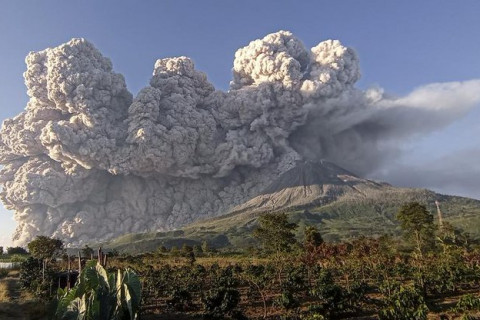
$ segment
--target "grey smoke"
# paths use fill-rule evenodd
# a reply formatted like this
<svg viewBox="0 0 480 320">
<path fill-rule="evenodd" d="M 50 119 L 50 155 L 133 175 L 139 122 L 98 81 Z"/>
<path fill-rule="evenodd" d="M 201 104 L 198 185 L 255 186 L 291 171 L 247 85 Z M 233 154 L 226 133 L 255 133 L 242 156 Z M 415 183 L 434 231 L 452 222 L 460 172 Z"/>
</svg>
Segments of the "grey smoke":
<svg viewBox="0 0 480 320">
<path fill-rule="evenodd" d="M 430 188 L 442 193 L 447 193 L 447 190 L 457 190 L 457 193 L 474 198 L 479 199 L 480 195 L 480 161 L 480 148 L 467 148 L 459 151 L 455 153 L 440 157 L 422 164 L 413 165 L 403 164 L 404 165 L 397 164 L 394 169 L 390 168 L 385 168 L 379 172 L 374 172 L 375 178 L 384 179 L 388 177 L 388 181 L 400 186 Z"/>
<path fill-rule="evenodd" d="M 123 76 L 114 72 L 110 61 L 84 39 L 74 39 L 58 47 L 30 53 L 26 58 L 27 68 L 24 77 L 30 99 L 24 112 L 3 122 L 0 139 L 0 183 L 4 184 L 0 196 L 6 207 L 15 211 L 18 227 L 14 236 L 17 243 L 22 244 L 39 234 L 55 236 L 71 244 L 106 239 L 125 233 L 175 228 L 198 219 L 221 214 L 254 196 L 280 174 L 293 167 L 297 160 L 312 158 L 328 159 L 358 173 L 367 174 L 400 152 L 399 142 L 440 129 L 464 115 L 480 101 L 480 80 L 424 86 L 403 97 L 389 97 L 379 89 L 360 91 L 353 86 L 360 76 L 359 62 L 355 51 L 336 40 L 326 40 L 309 50 L 288 31 L 280 31 L 250 43 L 235 54 L 233 76 L 228 93 L 215 90 L 205 74 L 195 69 L 193 61 L 186 57 L 161 59 L 156 62 L 151 82 L 134 97 L 127 90 Z"/>
</svg>

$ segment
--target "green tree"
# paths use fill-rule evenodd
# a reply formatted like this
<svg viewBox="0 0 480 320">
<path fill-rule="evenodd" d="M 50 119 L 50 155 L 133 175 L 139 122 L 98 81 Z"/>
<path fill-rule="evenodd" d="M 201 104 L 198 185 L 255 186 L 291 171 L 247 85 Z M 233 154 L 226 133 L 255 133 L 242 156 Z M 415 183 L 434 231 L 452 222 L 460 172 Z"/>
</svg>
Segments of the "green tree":
<svg viewBox="0 0 480 320">
<path fill-rule="evenodd" d="M 54 257 L 58 253 L 62 251 L 63 247 L 63 243 L 61 240 L 47 237 L 45 236 L 37 236 L 37 238 L 28 244 L 28 248 L 32 256 L 39 259 L 50 259 Z"/>
<path fill-rule="evenodd" d="M 194 264 L 196 260 L 194 252 L 192 246 L 190 246 L 185 243 L 184 243 L 182 247 L 181 252 L 182 256 L 187 257 L 190 264 L 191 265 L 193 265 Z"/>
<path fill-rule="evenodd" d="M 404 205 L 400 208 L 397 214 L 397 218 L 400 222 L 406 238 L 409 239 L 413 239 L 416 249 L 421 257 L 425 251 L 429 246 L 433 246 L 434 242 L 434 232 L 433 215 L 429 212 L 425 206 L 417 202 L 412 202 Z"/>
<path fill-rule="evenodd" d="M 318 230 L 315 226 L 306 226 L 304 230 L 303 253 L 302 258 L 301 256 L 302 261 L 307 268 L 307 275 L 308 283 L 312 283 L 312 272 L 315 266 L 317 265 L 319 258 L 318 254 L 320 250 L 320 246 L 323 242 L 323 238 Z"/>
<path fill-rule="evenodd" d="M 187 255 L 192 252 L 193 252 L 193 248 L 185 243 L 182 246 L 181 250 L 182 254 Z"/>
<path fill-rule="evenodd" d="M 56 286 L 52 285 L 55 277 L 55 273 L 53 269 L 47 270 L 43 274 L 43 261 L 30 256 L 25 261 L 21 263 L 20 268 L 19 276 L 21 285 L 23 289 L 32 293 L 38 298 L 43 301 L 48 301 L 53 298 L 54 290 L 52 291 Z"/>
<path fill-rule="evenodd" d="M 304 245 L 306 248 L 311 247 L 316 247 L 322 244 L 323 243 L 323 239 L 320 233 L 316 227 L 314 226 L 306 226 L 304 233 Z"/>
<path fill-rule="evenodd" d="M 112 250 L 108 252 L 107 251 L 107 256 L 110 257 L 118 257 L 120 254 L 117 249 L 114 249 Z"/>
<path fill-rule="evenodd" d="M 3 255 L 4 250 L 3 246 L 0 246 L 0 255 Z"/>
<path fill-rule="evenodd" d="M 157 252 L 161 253 L 165 253 L 168 252 L 168 249 L 164 246 L 163 245 L 161 246 L 157 249 Z"/>
<path fill-rule="evenodd" d="M 87 245 L 86 244 L 82 250 L 81 249 L 83 257 L 87 258 L 87 259 L 91 258 L 94 252 L 94 250 Z"/>
<path fill-rule="evenodd" d="M 46 270 L 48 260 L 51 260 L 54 256 L 62 251 L 63 247 L 63 243 L 61 240 L 47 237 L 45 236 L 37 236 L 37 238 L 28 244 L 28 248 L 32 256 L 43 261 L 42 279 L 45 280 L 45 268 Z"/>
<path fill-rule="evenodd" d="M 292 247 L 296 242 L 294 231 L 297 227 L 297 224 L 289 222 L 286 213 L 268 213 L 258 217 L 259 226 L 254 230 L 253 235 L 262 242 L 264 249 L 268 252 L 278 253 L 291 251 Z"/>
<path fill-rule="evenodd" d="M 203 252 L 202 247 L 199 245 L 197 244 L 193 246 L 193 251 L 195 255 L 201 255 Z"/>
<path fill-rule="evenodd" d="M 20 247 L 16 246 L 18 247 L 7 247 L 7 254 L 11 255 L 16 254 L 28 254 L 28 253 L 24 248 Z"/>
</svg>

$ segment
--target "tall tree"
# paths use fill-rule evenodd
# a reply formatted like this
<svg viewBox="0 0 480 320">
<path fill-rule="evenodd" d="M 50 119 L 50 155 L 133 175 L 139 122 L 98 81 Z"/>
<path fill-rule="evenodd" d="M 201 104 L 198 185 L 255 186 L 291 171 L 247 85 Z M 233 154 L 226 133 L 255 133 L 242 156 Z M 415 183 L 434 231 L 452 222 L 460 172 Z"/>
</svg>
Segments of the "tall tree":
<svg viewBox="0 0 480 320">
<path fill-rule="evenodd" d="M 406 238 L 411 239 L 415 242 L 416 249 L 421 257 L 427 248 L 434 245 L 434 232 L 433 215 L 429 212 L 425 206 L 417 202 L 412 202 L 404 205 L 400 208 L 397 214 L 397 218 L 400 222 Z"/>
<path fill-rule="evenodd" d="M 28 249 L 32 256 L 38 259 L 42 259 L 43 263 L 42 276 L 44 280 L 45 270 L 48 261 L 52 259 L 55 255 L 61 252 L 63 248 L 63 243 L 61 240 L 47 237 L 45 236 L 37 236 L 37 238 L 28 244 Z"/>
<path fill-rule="evenodd" d="M 259 225 L 254 231 L 253 235 L 261 241 L 265 250 L 269 252 L 273 252 L 278 253 L 291 251 L 292 247 L 296 242 L 294 231 L 297 227 L 297 224 L 289 222 L 286 213 L 268 213 L 259 217 L 258 221 Z"/>
<path fill-rule="evenodd" d="M 82 251 L 82 255 L 88 259 L 90 259 L 94 253 L 94 250 L 87 245 L 85 245 L 83 249 L 80 251 Z"/>
<path fill-rule="evenodd" d="M 305 227 L 304 234 L 304 246 L 307 248 L 312 247 L 316 247 L 322 244 L 323 243 L 323 239 L 317 227 L 310 225 Z"/>
</svg>

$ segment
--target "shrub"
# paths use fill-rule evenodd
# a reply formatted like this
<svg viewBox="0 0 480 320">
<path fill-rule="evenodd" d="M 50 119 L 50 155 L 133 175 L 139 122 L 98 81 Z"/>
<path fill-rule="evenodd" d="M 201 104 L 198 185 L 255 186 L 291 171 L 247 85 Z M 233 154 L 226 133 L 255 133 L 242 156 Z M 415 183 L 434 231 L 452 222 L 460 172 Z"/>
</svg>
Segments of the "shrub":
<svg viewBox="0 0 480 320">
<path fill-rule="evenodd" d="M 240 295 L 239 291 L 233 288 L 224 287 L 220 287 L 209 290 L 203 300 L 203 303 L 205 311 L 205 317 L 208 319 L 223 319 L 224 315 L 232 314 L 237 306 L 240 300 Z"/>
<path fill-rule="evenodd" d="M 334 315 L 346 310 L 346 305 L 345 294 L 342 288 L 335 283 L 331 274 L 328 270 L 320 269 L 317 275 L 317 278 L 310 292 L 311 295 L 316 298 L 315 304 L 310 307 L 310 314 L 322 314 L 327 319 Z"/>
<path fill-rule="evenodd" d="M 279 297 L 276 298 L 275 303 L 278 306 L 286 310 L 291 310 L 299 307 L 300 305 L 300 301 L 295 296 L 292 291 L 288 289 L 284 289 Z"/>
<path fill-rule="evenodd" d="M 472 294 L 467 294 L 462 296 L 461 296 L 454 309 L 454 311 L 458 312 L 462 312 L 476 310 L 480 310 L 480 299 L 479 297 Z"/>
<path fill-rule="evenodd" d="M 52 298 L 54 293 L 52 289 L 54 285 L 53 281 L 55 277 L 55 270 L 51 269 L 46 269 L 44 280 L 42 274 L 42 270 L 43 264 L 41 259 L 37 259 L 32 257 L 30 257 L 22 263 L 20 267 L 20 282 L 22 287 L 28 291 L 34 294 L 38 297 L 44 300 L 48 300 Z"/>
<path fill-rule="evenodd" d="M 9 271 L 8 269 L 0 269 L 0 279 L 5 278 L 7 275 L 8 277 Z"/>
<path fill-rule="evenodd" d="M 407 286 L 396 286 L 384 300 L 384 305 L 379 314 L 380 319 L 396 320 L 409 319 L 415 319 L 420 320 L 427 319 L 428 310 L 423 297 L 420 292 L 413 287 Z"/>
<path fill-rule="evenodd" d="M 181 288 L 173 288 L 171 292 L 170 293 L 170 298 L 166 301 L 168 307 L 178 311 L 185 311 L 191 308 L 193 301 L 192 296 L 189 291 L 186 290 Z"/>
<path fill-rule="evenodd" d="M 236 319 L 243 318 L 243 315 L 236 309 L 238 304 L 240 301 L 240 294 L 236 287 L 240 284 L 234 273 L 241 269 L 231 266 L 222 269 L 215 265 L 210 270 L 211 283 L 209 285 L 213 289 L 208 290 L 202 299 L 203 305 L 205 310 L 204 315 L 206 319 L 224 319 L 226 315 Z"/>
</svg>

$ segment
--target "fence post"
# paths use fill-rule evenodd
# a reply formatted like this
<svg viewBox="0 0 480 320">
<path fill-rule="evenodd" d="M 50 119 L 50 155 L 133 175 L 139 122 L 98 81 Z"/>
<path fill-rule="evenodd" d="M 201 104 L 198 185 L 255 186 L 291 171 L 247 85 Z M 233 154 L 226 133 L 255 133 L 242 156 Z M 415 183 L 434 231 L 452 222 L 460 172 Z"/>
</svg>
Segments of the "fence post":
<svg viewBox="0 0 480 320">
<path fill-rule="evenodd" d="M 78 273 L 80 274 L 82 270 L 81 259 L 81 253 L 79 249 L 78 254 Z"/>
</svg>

